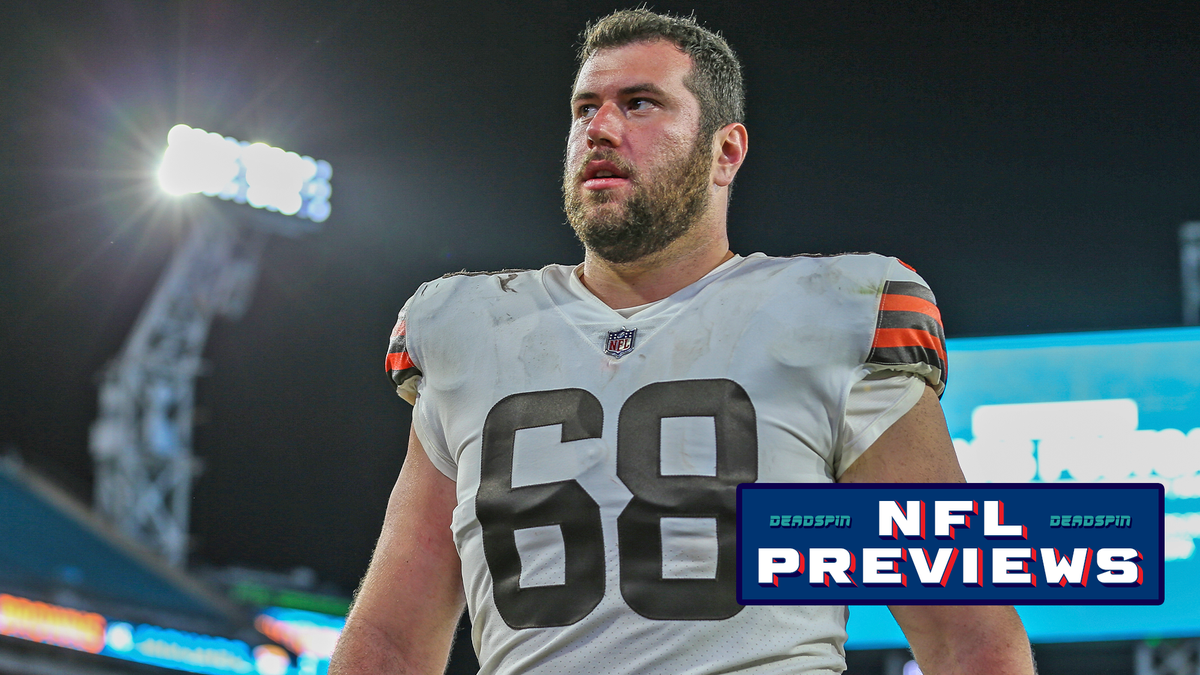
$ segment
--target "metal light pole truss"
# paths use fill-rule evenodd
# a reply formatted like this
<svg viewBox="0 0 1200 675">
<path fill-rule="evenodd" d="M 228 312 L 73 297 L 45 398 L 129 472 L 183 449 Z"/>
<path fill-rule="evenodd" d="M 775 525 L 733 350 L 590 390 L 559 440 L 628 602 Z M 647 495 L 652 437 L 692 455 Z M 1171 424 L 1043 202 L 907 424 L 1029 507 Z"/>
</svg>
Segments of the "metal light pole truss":
<svg viewBox="0 0 1200 675">
<path fill-rule="evenodd" d="M 195 224 L 167 267 L 147 305 L 143 309 L 120 354 L 107 366 L 100 389 L 99 416 L 91 428 L 90 448 L 95 464 L 95 507 L 119 529 L 163 556 L 169 563 L 179 566 L 186 563 L 191 485 L 201 466 L 192 453 L 194 382 L 202 367 L 202 354 L 213 317 L 240 318 L 249 303 L 267 233 L 216 219 Z"/>
<path fill-rule="evenodd" d="M 179 567 L 187 563 L 191 486 L 202 465 L 192 454 L 194 383 L 203 366 L 202 355 L 212 320 L 218 315 L 236 320 L 246 311 L 256 279 L 262 250 L 271 233 L 293 237 L 317 231 L 330 214 L 330 163 L 258 143 L 251 144 L 178 124 L 168 134 L 168 146 L 158 173 L 161 187 L 171 194 L 199 193 L 249 206 L 236 224 L 210 208 L 208 217 L 192 223 L 187 237 L 178 248 L 118 356 L 107 367 L 100 387 L 99 415 L 90 432 L 90 448 L 95 468 L 95 508 L 120 530 Z"/>
</svg>

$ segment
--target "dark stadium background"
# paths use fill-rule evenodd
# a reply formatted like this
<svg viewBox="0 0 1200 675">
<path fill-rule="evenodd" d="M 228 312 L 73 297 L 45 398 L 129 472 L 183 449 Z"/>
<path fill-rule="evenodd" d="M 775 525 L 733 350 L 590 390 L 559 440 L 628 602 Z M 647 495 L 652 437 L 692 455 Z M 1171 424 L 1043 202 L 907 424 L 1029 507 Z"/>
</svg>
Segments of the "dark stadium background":
<svg viewBox="0 0 1200 675">
<path fill-rule="evenodd" d="M 239 323 L 218 321 L 210 338 L 194 449 L 207 468 L 194 487 L 192 564 L 285 570 L 304 565 L 348 595 L 365 569 L 403 453 L 410 413 L 383 375 L 383 354 L 396 312 L 421 281 L 450 271 L 575 263 L 581 254 L 561 214 L 558 185 L 575 39 L 584 22 L 625 4 L 514 2 L 147 2 L 31 2 L 5 8 L 0 36 L 0 447 L 88 502 L 93 484 L 86 434 L 96 414 L 96 376 L 121 345 L 183 230 L 152 179 L 170 126 L 183 123 L 328 159 L 333 167 L 333 214 L 319 235 L 270 242 L 250 311 Z M 950 337 L 1177 325 L 1180 320 L 1178 225 L 1200 217 L 1200 14 L 1192 3 L 918 2 L 669 2 L 652 8 L 689 13 L 726 35 L 745 63 L 751 152 L 736 185 L 729 223 L 734 251 L 779 254 L 872 250 L 900 257 L 920 271 L 936 291 Z"/>
</svg>

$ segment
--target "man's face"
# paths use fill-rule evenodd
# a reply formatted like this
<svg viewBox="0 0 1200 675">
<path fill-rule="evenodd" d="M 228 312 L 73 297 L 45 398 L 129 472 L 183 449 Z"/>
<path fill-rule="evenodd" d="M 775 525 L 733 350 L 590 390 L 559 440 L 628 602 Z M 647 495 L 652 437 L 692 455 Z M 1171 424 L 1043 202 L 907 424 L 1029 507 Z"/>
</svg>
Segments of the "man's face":
<svg viewBox="0 0 1200 675">
<path fill-rule="evenodd" d="M 573 120 L 565 154 L 563 184 L 564 203 L 569 222 L 588 250 L 613 263 L 629 263 L 661 250 L 692 228 L 709 206 L 713 159 L 710 140 L 698 138 L 700 116 L 699 103 L 682 82 L 692 66 L 690 57 L 665 40 L 600 50 L 580 70 L 573 93 Z"/>
</svg>

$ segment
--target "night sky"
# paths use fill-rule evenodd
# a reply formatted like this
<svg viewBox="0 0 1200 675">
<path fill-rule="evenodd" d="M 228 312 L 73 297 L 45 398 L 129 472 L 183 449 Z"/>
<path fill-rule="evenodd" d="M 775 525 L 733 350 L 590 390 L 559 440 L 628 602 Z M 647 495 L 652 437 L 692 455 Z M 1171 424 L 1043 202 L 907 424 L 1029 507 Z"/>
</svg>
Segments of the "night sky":
<svg viewBox="0 0 1200 675">
<path fill-rule="evenodd" d="M 192 562 L 284 570 L 304 564 L 348 594 L 365 568 L 403 455 L 410 415 L 383 372 L 383 357 L 397 310 L 421 282 L 448 272 L 579 262 L 582 252 L 563 220 L 558 185 L 577 35 L 584 23 L 624 4 L 509 2 L 146 2 L 20 2 L 0 23 L 0 444 L 87 502 L 93 478 L 86 433 L 96 414 L 97 375 L 118 350 L 186 226 L 184 212 L 205 213 L 199 195 L 186 210 L 159 192 L 153 176 L 170 126 L 181 123 L 326 159 L 333 165 L 333 215 L 317 235 L 270 241 L 250 311 L 238 322 L 217 321 L 206 351 L 209 373 L 199 380 L 195 451 L 207 467 L 194 489 Z M 921 272 L 937 293 L 949 337 L 1179 325 L 1178 226 L 1200 216 L 1200 25 L 1194 3 L 842 2 L 655 3 L 653 9 L 691 13 L 727 37 L 746 67 L 750 152 L 737 182 L 729 220 L 734 251 L 778 254 L 871 250 L 900 257 Z"/>
</svg>

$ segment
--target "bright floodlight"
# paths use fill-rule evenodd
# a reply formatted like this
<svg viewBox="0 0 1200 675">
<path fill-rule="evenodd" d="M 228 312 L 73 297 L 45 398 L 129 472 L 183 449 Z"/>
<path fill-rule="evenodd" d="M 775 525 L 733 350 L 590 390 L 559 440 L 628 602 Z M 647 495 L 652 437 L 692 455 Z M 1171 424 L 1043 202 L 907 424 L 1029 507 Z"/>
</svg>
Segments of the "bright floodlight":
<svg viewBox="0 0 1200 675">
<path fill-rule="evenodd" d="M 252 144 L 179 124 L 168 132 L 168 146 L 158 173 L 160 184 L 170 194 L 200 193 L 318 222 L 324 222 L 330 214 L 331 166 L 324 160 L 316 160 L 261 143 Z"/>
</svg>

